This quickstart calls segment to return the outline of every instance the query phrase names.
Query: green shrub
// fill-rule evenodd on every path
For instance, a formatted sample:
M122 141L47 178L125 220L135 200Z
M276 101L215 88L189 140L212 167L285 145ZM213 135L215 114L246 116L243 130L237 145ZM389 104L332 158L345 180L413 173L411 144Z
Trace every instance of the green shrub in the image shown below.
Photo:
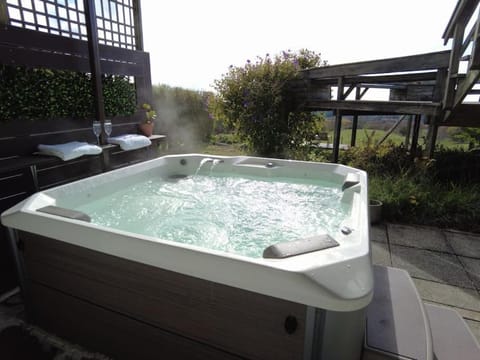
M374 176L369 176L369 197L381 200L384 204L383 214L386 221L428 225L469 231L480 232L480 185L465 186L445 183L436 183L427 179L422 181L418 178L406 175L394 177Z
M92 92L92 83L90 74L46 69L33 69L0 65L0 122L22 119L35 120L46 120L56 118L94 118L94 100ZM121 76L106 75L102 77L106 116L129 115L135 113L136 103L136 94L134 86L127 77Z
M434 161L435 175L438 180L444 182L452 182L458 184L464 183L467 184L480 182L480 152L466 151L462 149L450 149L443 147L438 147L435 152Z
M413 159L402 145L387 144L379 147L370 146L353 148L341 153L341 162L351 166L365 170L369 176L369 198L381 200L384 204L383 212L385 221L428 225L480 232L480 165L480 156L475 153L442 148L438 148L434 159L420 158Z
M372 146L353 147L340 153L340 162L347 165L367 171L370 174L395 175L403 173L415 166L403 145L395 145L391 143L387 143L378 147Z
M215 88L218 94L212 106L215 117L224 121L231 128L235 129L242 140L258 155L269 156L284 156L286 151L299 151L319 130L319 124L322 120L322 115L296 111L289 108L286 84L297 76L299 70L319 66L321 61L319 54L306 50L302 50L297 53L287 52L271 57L267 54L264 58L258 57L255 63L248 60L244 67L231 66L226 74L220 79L215 81Z

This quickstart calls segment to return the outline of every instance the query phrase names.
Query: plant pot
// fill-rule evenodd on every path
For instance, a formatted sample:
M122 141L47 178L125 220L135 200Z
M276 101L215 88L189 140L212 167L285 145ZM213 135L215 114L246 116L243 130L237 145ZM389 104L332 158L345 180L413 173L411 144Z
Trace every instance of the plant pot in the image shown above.
M383 203L379 200L371 199L369 202L369 208L370 224L375 225L373 224L377 224L381 222L383 217L382 214Z
M152 136L153 132L154 124L153 122L149 123L140 123L139 126L140 131L146 136L148 137Z

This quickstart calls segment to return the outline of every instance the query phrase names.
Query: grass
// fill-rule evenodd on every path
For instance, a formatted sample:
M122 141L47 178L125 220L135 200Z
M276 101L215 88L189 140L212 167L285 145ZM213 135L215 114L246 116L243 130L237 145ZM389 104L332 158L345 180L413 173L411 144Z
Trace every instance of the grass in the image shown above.
M358 128L356 138L356 146L364 146L368 144L369 136L372 142L376 143L383 138L386 132L385 130L359 129ZM467 149L469 144L465 143L458 143L449 138L444 139L440 139L437 141L437 145L441 145L448 148L452 148ZM405 137L397 133L393 132L386 140L398 145L405 142ZM350 144L352 131L351 129L343 129L341 132L341 144ZM420 133L420 138L419 143L422 144L422 138L426 136L426 131L422 130ZM333 130L329 134L330 142L333 142Z

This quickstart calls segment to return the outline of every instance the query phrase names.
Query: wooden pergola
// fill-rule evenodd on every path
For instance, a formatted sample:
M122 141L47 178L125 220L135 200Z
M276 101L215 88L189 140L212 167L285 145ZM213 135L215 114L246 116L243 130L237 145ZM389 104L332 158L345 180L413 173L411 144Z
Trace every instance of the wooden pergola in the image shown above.
M466 36L466 28L480 1L476 0L459 0L452 16L443 35L446 44L452 38L452 50L394 58L320 67L306 70L301 73L300 79L292 83L289 90L296 108L310 111L335 110L335 126L333 146L333 161L338 162L342 116L353 115L351 146L355 145L358 117L364 115L410 115L414 120L410 151L415 154L417 150L420 125L422 117L429 126L427 152L429 156L433 156L438 128L440 126L480 127L480 103L466 103L465 98L469 95L479 95L480 90L473 88L480 78L480 21L476 20ZM368 89L389 89L389 101L363 100ZM460 65L463 61L468 63L466 72L460 73ZM335 100L331 96L331 89L336 87L337 93Z
M92 74L96 120L105 121L105 115L101 79L103 74L128 76L135 83L137 104L151 103L152 91L149 54L143 50L140 0L87 0L65 1L50 0L38 1L14 1L0 0L0 64L4 65L69 71ZM102 141L102 154L64 161L53 157L34 155L38 144L56 144L71 141L83 141L95 143L96 139L92 131L92 119L76 119L64 118L45 121L20 121L16 119L0 124L0 213L29 196L34 192L158 156L154 146L132 151L123 151L118 147ZM4 291L16 284L12 258L7 242L4 228L0 225L0 290ZM138 124L143 114L139 110L133 116L113 116L114 134L136 133ZM153 136L151 140L157 145L165 136ZM101 7L95 9L95 3Z

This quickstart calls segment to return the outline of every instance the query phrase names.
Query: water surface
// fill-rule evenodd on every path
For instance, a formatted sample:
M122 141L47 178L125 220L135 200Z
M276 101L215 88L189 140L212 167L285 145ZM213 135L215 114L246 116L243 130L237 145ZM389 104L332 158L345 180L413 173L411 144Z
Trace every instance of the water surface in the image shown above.
M196 175L181 179L149 179L104 196L76 208L92 216L93 223L109 227L159 238L252 257L261 257L264 248L278 242L294 240L326 232L333 236L348 213L341 201L342 191L330 183L316 183L290 179L277 179L270 181L259 178L247 178L232 176L214 176Z

